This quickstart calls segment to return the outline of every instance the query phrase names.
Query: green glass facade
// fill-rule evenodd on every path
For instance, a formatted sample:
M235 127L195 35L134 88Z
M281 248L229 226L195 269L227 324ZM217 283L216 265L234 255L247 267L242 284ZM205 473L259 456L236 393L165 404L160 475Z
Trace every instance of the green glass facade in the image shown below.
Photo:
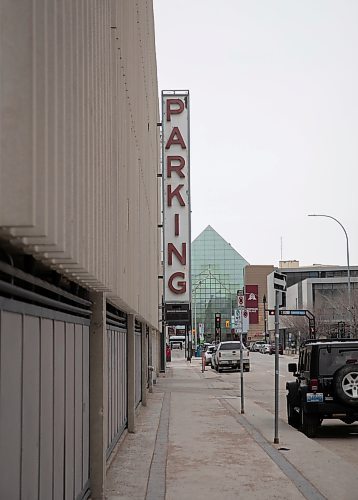
M215 340L215 313L221 313L221 324L222 340L232 339L231 326L231 317L237 305L237 290L243 288L243 269L249 263L209 225L192 243L191 251L192 279L192 305L193 327L199 332L199 324L204 324L204 334L205 340ZM226 326L228 320L230 325Z

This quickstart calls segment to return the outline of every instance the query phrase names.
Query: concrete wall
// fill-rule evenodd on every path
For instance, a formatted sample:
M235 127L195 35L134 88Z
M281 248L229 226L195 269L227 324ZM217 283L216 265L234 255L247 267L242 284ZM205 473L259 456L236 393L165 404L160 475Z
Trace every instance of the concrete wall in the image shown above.
M85 288L106 291L110 300L124 310L134 312L152 326L158 329L158 303L159 233L157 227L160 216L157 173L159 168L158 104L153 10L151 1L113 0L2 0L0 4L0 184L0 235Z

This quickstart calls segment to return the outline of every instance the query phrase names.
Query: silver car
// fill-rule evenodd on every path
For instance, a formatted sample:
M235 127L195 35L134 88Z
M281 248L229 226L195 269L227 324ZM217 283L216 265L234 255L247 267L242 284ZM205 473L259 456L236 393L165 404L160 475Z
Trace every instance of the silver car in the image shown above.
M263 354L270 354L270 344L266 343L264 343L260 345L260 349L259 352Z

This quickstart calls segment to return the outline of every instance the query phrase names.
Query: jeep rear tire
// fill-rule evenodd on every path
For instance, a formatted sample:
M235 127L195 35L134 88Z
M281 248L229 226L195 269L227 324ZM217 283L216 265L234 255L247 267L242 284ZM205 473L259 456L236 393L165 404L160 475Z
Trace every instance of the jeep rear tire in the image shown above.
M336 372L334 376L333 383L333 387L336 395L343 403L355 406L358 406L358 365L345 365Z
M301 430L307 437L311 438L315 437L316 434L319 426L320 426L321 420L319 416L314 414L308 414L304 412L301 407L300 417L301 421Z
M297 429L300 427L300 415L299 413L295 411L293 403L289 401L288 397L287 400L287 410L288 424Z

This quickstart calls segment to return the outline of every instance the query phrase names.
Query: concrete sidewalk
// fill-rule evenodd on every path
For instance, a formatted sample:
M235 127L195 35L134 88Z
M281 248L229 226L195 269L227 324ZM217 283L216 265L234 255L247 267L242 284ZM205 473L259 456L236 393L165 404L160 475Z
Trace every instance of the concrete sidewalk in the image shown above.
M309 471L313 468L307 455L322 453L320 462L334 460L335 456L297 431L293 432L286 424L282 423L283 438L278 445L272 445L272 415L249 400L245 399L245 415L240 415L240 398L229 382L226 387L212 370L201 373L200 361L193 359L192 365L181 359L174 359L165 375L160 377L153 393L148 395L148 406L140 409L137 421L137 430L135 434L127 434L119 446L108 471L107 499L112 500L126 499L136 500L237 499L325 499L357 499L358 483L354 469L344 472L352 479L343 495L341 489L335 488L333 478L328 478L325 466L310 479ZM342 469L350 464L342 464ZM318 476L318 482L313 480Z

